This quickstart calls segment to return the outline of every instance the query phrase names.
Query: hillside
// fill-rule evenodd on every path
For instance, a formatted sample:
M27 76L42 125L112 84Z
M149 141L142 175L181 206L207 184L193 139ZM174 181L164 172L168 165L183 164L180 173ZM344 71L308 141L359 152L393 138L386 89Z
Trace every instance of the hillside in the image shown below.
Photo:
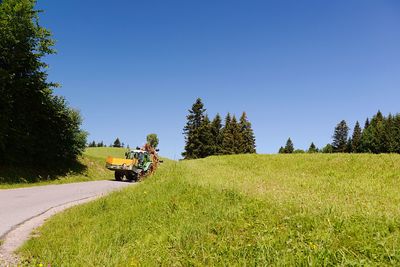
M56 216L38 230L38 236L29 241L21 250L28 264L37 263L74 266L144 266L231 265L235 266L252 265L400 265L400 209L400 189L398 185L400 176L400 155L381 155L305 154L299 155L247 155L214 157L198 160L177 162L166 161L155 175L136 186L83 206L77 207Z
M8 167L0 167L0 189L23 187L32 186L52 184L57 184L88 181L113 179L113 173L105 168L105 160L107 156L124 157L126 149L122 148L112 148L103 147L99 148L87 148L76 164L64 166L60 166L56 169L41 169L33 167L22 166Z

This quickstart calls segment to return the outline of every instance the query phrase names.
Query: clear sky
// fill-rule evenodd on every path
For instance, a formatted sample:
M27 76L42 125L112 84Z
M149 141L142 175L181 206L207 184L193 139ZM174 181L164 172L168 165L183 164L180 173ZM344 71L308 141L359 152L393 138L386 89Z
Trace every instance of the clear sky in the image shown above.
M380 109L384 114L400 112L400 1L394 0L280 1L225 0L177 1L173 0L145 1L119 0L112 1L94 0L70 0L66 1L40 0L37 7L45 11L41 16L41 24L51 30L56 40L57 55L45 58L50 65L49 78L63 86L55 92L66 97L71 106L80 109L84 119L83 128L90 133L89 140L104 140L108 145L117 137L132 147L144 143L146 135L153 132L159 134L161 154L175 159L179 158L184 146L182 131L188 110L197 97L202 97L211 118L218 112L224 116L227 112L238 114L246 110L256 133L258 153L275 153L291 136L296 148L306 149L313 140L320 147L331 141L334 126L343 118L353 127L356 120L363 121Z

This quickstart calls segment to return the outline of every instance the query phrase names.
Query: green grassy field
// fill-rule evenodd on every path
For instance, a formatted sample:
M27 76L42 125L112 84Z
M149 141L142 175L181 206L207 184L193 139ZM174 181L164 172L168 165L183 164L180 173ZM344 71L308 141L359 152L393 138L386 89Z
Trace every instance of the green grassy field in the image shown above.
M138 185L85 205L73 208L54 217L38 230L38 236L30 240L20 251L28 264L41 263L56 266L204 266L252 266L257 265L300 266L330 266L334 265L351 266L379 266L400 265L400 155L350 155L304 154L300 155L247 155L215 157L200 160L176 162L167 160L156 174Z
M60 170L38 170L34 168L28 168L24 166L0 168L0 189L4 189L42 185L53 184L58 184L99 180L113 179L113 173L105 168L105 160L107 156L124 157L126 149L120 148L87 148L82 157L81 156L78 163L68 167L60 172Z

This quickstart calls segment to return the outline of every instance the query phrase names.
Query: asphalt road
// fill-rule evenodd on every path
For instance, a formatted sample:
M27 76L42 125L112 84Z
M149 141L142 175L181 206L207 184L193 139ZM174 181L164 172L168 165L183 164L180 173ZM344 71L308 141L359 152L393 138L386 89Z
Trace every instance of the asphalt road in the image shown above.
M8 232L20 224L47 211L52 208L85 199L103 195L123 187L130 185L132 183L109 181L95 181L91 182L87 182L67 184L57 185L40 186L27 188L0 190L0 239Z

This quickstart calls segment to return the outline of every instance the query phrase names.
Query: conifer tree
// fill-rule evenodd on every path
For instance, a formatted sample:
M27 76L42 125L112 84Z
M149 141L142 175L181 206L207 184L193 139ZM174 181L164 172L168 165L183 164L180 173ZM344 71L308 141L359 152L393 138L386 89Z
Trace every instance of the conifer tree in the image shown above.
M285 152L285 151L284 147L281 146L278 152L280 154L284 154Z
M220 115L218 113L215 118L213 120L211 124L211 133L213 137L213 145L212 152L213 150L213 155L218 155L222 154L222 120Z
M213 155L214 151L213 152L214 146L214 138L212 134L212 126L208 116L206 114L203 120L199 129L199 147L196 148L196 153L195 153L198 158L204 158Z
M352 137L351 150L352 153L359 153L362 151L361 144L362 134L362 130L358 121L357 121L354 128Z
M318 153L318 149L313 142L312 142L307 152L310 153Z
M335 131L333 137L333 141L332 145L334 149L334 152L343 153L347 151L348 137L348 135L349 129L345 120L343 120L335 127Z
M368 127L364 129L362 137L362 144L363 152L374 153L383 153L385 152L384 141L384 118L381 112L379 110L378 113L374 116L373 117L369 123Z
M240 120L240 125L242 137L242 143L240 146L240 152L245 154L250 153L256 153L256 149L255 138L254 133L252 129L251 124L248 120L246 112L243 112L241 117Z
M294 152L294 145L290 137L287 141L284 149L285 153L290 154Z
M233 134L231 133L233 132L232 125L232 119L230 113L228 113L225 118L225 121L224 126L222 132L222 154L226 155L233 154L235 153L234 148L234 143L235 143Z
M114 147L120 148L121 147L121 143L119 138L117 137L113 144L113 148Z
M240 154L245 153L242 151L243 137L241 129L241 128L237 120L235 115L233 115L231 122L231 132L233 139L233 154Z
M206 110L200 98L198 98L189 111L189 115L187 115L187 123L184 128L185 142L185 150L181 155L186 159L195 159L201 157L200 152L202 144L200 138L201 127L204 120Z
M397 114L394 118L394 127L393 133L395 145L395 153L400 153L400 114Z

